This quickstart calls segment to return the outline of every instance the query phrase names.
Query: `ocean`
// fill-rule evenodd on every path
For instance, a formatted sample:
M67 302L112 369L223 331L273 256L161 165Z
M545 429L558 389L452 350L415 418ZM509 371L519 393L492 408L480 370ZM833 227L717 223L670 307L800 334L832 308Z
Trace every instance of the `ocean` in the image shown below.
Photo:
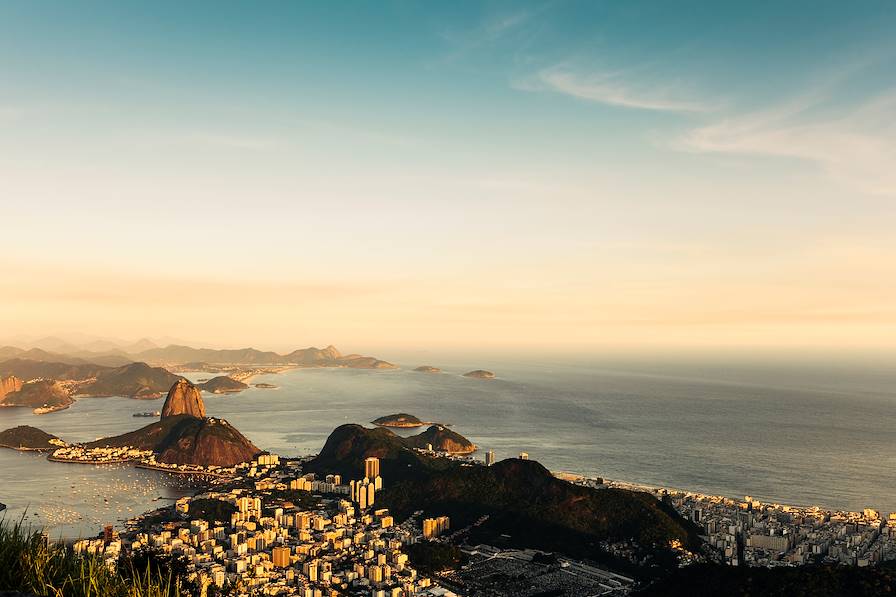
M566 361L556 363L480 359L425 363L443 367L443 374L425 374L411 370L423 362L402 362L400 370L299 369L252 379L277 385L277 389L254 388L230 396L203 394L209 415L226 418L262 449L292 456L318 452L332 428L344 423L367 423L378 416L399 412L450 425L484 450L493 449L500 460L524 451L550 469L632 482L799 505L817 505L832 509L896 511L896 371L882 366L811 364L734 364ZM46 462L45 456L0 449L0 502L8 504L7 519L25 515L55 533L73 537L96 533L104 522L116 523L190 491L181 478L120 465L101 467ZM65 411L38 416L25 409L0 409L0 430L20 424L34 425L70 441L85 441L134 429L149 422L132 413L161 408L162 401L139 401L122 398L84 398ZM494 380L467 379L460 374L477 367L495 371ZM212 375L192 372L186 376L194 380Z

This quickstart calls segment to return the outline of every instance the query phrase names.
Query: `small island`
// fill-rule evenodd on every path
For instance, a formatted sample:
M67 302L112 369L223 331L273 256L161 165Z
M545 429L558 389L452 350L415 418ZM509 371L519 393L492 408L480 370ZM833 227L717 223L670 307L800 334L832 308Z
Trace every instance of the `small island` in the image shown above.
M0 432L0 447L9 448L22 451L51 451L67 445L56 436L45 432L40 429L25 425L12 428Z
M204 391L216 394L232 393L239 392L249 387L248 385L231 377L225 375L212 378L207 381L196 386Z
M254 384L255 389L256 388L263 389L276 389L279 387L275 385L269 383L265 383L261 382L263 383L258 383Z
M372 421L373 424L383 427L404 428L414 428L429 424L412 415L405 413L397 413L380 417Z
M415 372L434 373L442 373L440 368L428 365L423 365L415 368L414 370Z
M479 379L494 379L496 375L492 372L487 370L483 370L473 370L462 375L465 377Z

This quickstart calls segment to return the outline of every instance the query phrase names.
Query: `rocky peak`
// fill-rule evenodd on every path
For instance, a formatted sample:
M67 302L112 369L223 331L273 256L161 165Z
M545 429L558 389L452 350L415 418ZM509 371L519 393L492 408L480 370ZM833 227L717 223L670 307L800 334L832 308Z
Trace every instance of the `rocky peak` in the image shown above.
M321 350L322 356L326 359L331 360L335 360L341 358L341 353L337 350L335 346L330 345Z
M0 398L2 398L6 395L21 390L23 384L22 380L14 376L4 377L0 376Z
M172 386L167 395L161 414L162 418L184 414L200 418L205 417L205 409L200 390L186 379L181 379Z

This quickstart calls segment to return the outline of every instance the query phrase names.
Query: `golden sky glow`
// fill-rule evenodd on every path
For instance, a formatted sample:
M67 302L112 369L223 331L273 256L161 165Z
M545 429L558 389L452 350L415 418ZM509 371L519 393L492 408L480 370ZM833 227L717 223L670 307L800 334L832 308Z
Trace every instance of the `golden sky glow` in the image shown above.
M749 18L753 5L718 7L694 15L650 5L638 10L586 2L501 11L491 6L353 7L367 18L345 19L323 6L291 5L268 11L234 7L234 12L181 11L172 5L86 9L9 1L0 11L0 339L79 332L125 339L168 336L220 346L279 348L331 343L361 352L381 347L619 350L701 348L896 349L896 85L892 14L871 5L824 12L776 6L774 19Z

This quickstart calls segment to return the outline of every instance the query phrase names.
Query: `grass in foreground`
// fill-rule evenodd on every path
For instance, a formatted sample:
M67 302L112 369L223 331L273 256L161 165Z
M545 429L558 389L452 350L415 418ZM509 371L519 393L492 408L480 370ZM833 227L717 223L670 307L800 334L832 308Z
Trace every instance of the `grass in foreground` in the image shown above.
M0 590L15 590L41 597L179 597L189 595L181 587L178 577L170 571L166 572L149 565L138 570L131 561L124 562L116 568L109 568L101 556L77 554L69 547L59 543L48 543L39 532L27 530L19 523L12 524L0 519Z

